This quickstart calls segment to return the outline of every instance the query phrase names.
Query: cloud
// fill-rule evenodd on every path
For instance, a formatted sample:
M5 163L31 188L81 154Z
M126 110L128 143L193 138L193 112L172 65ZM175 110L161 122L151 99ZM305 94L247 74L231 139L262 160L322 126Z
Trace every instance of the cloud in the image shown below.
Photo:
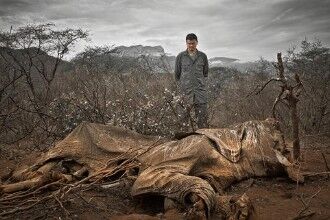
M283 17L287 15L287 14L293 10L293 8L290 8L281 13L269 22L265 24L261 25L257 27L252 30L253 32L262 30L263 29L266 27L267 27L277 22L280 22Z
M278 51L284 51L293 44L297 44L306 37L318 37L328 46L330 42L330 2L326 0L212 0L205 1L191 0L179 0L174 2L169 0L97 0L93 1L81 0L0 0L0 24L3 29L9 29L11 25L15 27L30 23L54 22L58 28L70 27L88 29L91 34L92 44L97 45L111 44L122 45L138 44L151 45L162 45L166 52L176 55L180 51L185 49L185 34L193 32L199 36L199 48L207 53L209 57L216 56L224 56L233 57L243 60L252 60L257 59L261 56L272 59Z

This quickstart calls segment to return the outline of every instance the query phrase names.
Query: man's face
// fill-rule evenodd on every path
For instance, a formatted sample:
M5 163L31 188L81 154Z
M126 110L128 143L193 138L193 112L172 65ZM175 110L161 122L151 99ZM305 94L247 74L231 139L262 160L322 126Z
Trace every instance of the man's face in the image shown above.
M194 40L188 40L190 39L186 40L187 49L190 51L195 51L198 44L198 40L197 42L194 38Z

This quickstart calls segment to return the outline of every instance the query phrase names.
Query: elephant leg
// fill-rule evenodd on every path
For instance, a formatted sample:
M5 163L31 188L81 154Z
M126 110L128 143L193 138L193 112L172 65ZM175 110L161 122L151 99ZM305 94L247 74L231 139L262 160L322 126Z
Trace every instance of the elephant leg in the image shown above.
M244 193L243 195L239 196L235 195L225 196L218 196L217 198L217 202L216 209L214 214L215 219L219 219L238 220L244 220L249 219L249 218L253 211L253 207L251 202L247 195Z

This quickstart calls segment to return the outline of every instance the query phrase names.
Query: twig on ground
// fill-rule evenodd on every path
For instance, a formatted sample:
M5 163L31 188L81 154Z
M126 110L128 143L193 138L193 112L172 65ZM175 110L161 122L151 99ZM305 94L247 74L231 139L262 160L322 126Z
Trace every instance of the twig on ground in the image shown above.
M309 209L309 206L311 202L311 200L315 197L320 193L322 188L320 188L317 192L312 195L308 200L307 203L304 201L302 197L300 197L301 200L304 206L299 212L297 216L296 216L291 220L297 220L302 218L309 217L315 214L316 213L311 211L308 213L305 212Z
M293 218L293 220L297 220L309 217L313 216L315 213L316 212L311 211L310 212L302 214Z
M325 175L329 175L330 173L330 171L325 171L321 172L307 172L303 173L304 176L313 177L311 176Z
M330 169L327 162L326 158L323 152L322 151L321 149L321 154L323 158L325 165L326 168L328 172L330 172ZM328 175L329 178L329 173Z
M64 207L62 203L57 197L55 194L52 194L55 199L59 204L62 209L65 213L66 217L69 218L70 214L68 210Z

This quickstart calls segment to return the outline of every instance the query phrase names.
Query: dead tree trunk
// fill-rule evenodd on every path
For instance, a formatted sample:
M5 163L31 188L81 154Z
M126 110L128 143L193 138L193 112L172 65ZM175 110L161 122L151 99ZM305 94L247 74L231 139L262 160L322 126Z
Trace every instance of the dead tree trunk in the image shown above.
M299 100L298 97L300 95L302 88L302 84L299 75L296 73L294 73L295 85L292 85L284 75L284 68L281 53L277 53L277 64L276 66L278 70L278 78L273 78L266 82L256 94L260 94L260 93L269 83L273 81L280 82L281 91L276 98L273 104L272 111L272 117L276 119L276 107L279 102L283 103L289 108L290 114L290 118L292 127L291 130L293 142L293 147L291 156L293 160L298 160L300 156L300 151L299 128L299 120L298 113L297 104Z
M292 158L295 160L299 158L300 156L300 149L299 130L299 118L297 114L297 102L299 101L293 100L289 107L290 109L290 115L292 126L292 131L293 145Z
M290 113L291 127L292 125L291 132L293 140L292 159L297 160L300 156L300 150L299 129L299 120L297 106L298 100L299 102L298 96L300 95L302 84L300 80L299 76L296 72L294 75L296 83L297 84L293 86L289 84L288 80L284 77L284 68L282 60L281 53L278 53L277 56L278 63L279 77L281 79L282 85L281 85L284 96L280 99L284 100L289 108ZM275 109L273 109L274 113Z

